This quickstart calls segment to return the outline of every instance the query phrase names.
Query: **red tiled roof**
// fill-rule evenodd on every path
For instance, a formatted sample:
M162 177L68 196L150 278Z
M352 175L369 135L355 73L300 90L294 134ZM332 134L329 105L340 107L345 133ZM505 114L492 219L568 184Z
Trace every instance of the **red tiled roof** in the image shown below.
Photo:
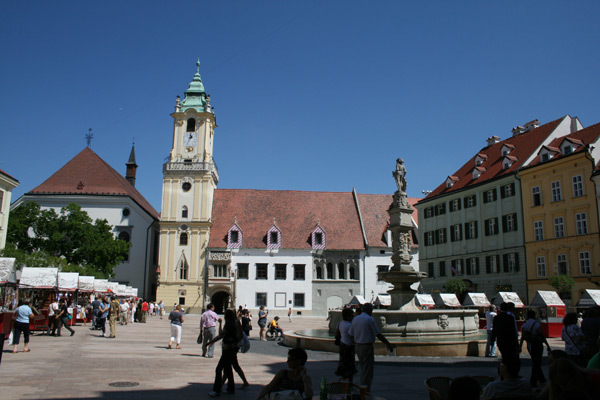
M499 142L483 148L476 153L484 153L489 156L480 166L486 169L477 180L472 180L472 172L475 165L475 161L476 155L469 159L460 169L450 176L455 176L459 179L450 187L446 187L445 182L440 185L425 198L425 200L431 199L440 195L453 192L474 185L479 185L488 180L513 173L517 170L528 157L559 124L566 117L563 117L521 134L511 137ZM512 164L509 169L503 169L501 149L505 145L514 148L510 153L510 157L516 157L517 161Z
M18 180L9 174L4 171L0 169L0 174L2 174L13 180L17 182L19 182Z
M596 124L567 135L553 139L545 148L556 153L549 159L553 160L562 157L562 153L560 151L560 145L564 140L568 139L573 143L579 145L572 153L583 151L587 145L596 142L600 136L600 123ZM527 166L531 166L540 164L540 158L539 155Z
M158 213L138 191L121 175L89 148L86 147L72 159L40 185L31 190L28 194L52 194L122 196L129 196L153 218L159 219Z

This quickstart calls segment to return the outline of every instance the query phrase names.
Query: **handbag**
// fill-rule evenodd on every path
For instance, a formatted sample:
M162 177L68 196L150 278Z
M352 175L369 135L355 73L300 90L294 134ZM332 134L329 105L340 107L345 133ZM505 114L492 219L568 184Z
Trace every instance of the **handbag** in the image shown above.
M298 390L282 390L284 391L271 392L268 398L268 400L303 400L302 396Z
M203 335L201 330L200 333L198 336L197 340L197 344L202 344L203 340Z

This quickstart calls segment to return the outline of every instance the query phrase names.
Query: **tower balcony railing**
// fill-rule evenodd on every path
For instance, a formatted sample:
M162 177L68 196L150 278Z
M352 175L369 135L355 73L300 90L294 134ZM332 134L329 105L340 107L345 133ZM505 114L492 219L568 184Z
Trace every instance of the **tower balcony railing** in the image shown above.
M218 181L218 170L217 166L215 162L167 162L163 164L163 173L180 172L209 172L215 175L215 176Z

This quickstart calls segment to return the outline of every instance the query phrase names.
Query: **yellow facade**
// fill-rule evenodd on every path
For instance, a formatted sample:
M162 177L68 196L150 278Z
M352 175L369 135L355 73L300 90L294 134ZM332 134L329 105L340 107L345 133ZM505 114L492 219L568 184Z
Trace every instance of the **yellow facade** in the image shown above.
M166 305L181 304L187 312L199 312L205 305L206 248L209 238L214 191L218 182L218 175L212 152L214 130L217 126L214 115L202 87L192 91L192 86L199 81L199 72L191 84L182 103L177 103L176 112L171 114L174 119L173 139L171 153L163 168L163 185L160 230L159 264L160 276L156 299L164 301ZM189 97L194 105L185 107Z
M584 289L597 289L595 282L600 281L600 273L599 226L594 183L590 179L593 172L594 164L588 152L578 152L547 161L521 171L522 192L525 234L528 294L530 303L538 290L555 290L548 282L550 278L560 272L573 277L576 283L571 292L571 300L565 299L567 305L575 306Z

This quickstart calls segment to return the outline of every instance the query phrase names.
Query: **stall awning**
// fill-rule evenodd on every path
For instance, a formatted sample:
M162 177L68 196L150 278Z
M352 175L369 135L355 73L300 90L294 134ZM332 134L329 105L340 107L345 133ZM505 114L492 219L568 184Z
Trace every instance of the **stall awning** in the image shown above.
M133 293L132 292L133 288L130 286L126 286L125 295L128 296L132 296Z
M374 302L375 305L378 306L391 306L392 302L391 297L391 295L387 294L379 294L376 298Z
M58 272L58 291L74 291L78 289L78 285L79 273L73 272Z
M94 290L94 285L95 277L91 276L79 276L78 283L78 289L81 291L86 291L90 292Z
M353 305L361 305L367 303L367 302L363 297L359 295L355 295L348 304Z
M132 288L132 296L137 297L138 297L138 289L136 288Z
M94 290L95 292L106 293L108 288L108 280L106 279L95 279L94 282Z
M531 306L535 307L556 306L565 306L564 302L561 299L557 293L553 291L537 291L537 292L532 301Z
M0 257L0 284L12 283L16 283L15 270L15 258L8 258Z
M463 302L463 306L478 307L486 307L490 306L490 303L485 293L467 293Z
M433 297L429 294L415 294L415 303L419 306L426 307L424 306L430 307L435 306L435 303Z
M577 307L587 307L600 306L600 290L590 289L586 289L582 295L580 299L577 304Z
M23 267L19 284L19 288L56 289L58 276L58 268L39 268Z
M461 307L461 305L457 298L455 294L451 293L436 293L434 297L434 298L436 305L440 306L455 307Z
M509 303L507 302L511 302L514 303L516 308L522 308L525 306L516 292L498 292L498 296L496 298L494 302L495 305L499 305L504 302Z
M118 282L108 282L107 287L107 292L111 293L116 295L118 291Z
M120 283L117 287L117 295L120 296L125 296L126 294L126 285L121 285Z

